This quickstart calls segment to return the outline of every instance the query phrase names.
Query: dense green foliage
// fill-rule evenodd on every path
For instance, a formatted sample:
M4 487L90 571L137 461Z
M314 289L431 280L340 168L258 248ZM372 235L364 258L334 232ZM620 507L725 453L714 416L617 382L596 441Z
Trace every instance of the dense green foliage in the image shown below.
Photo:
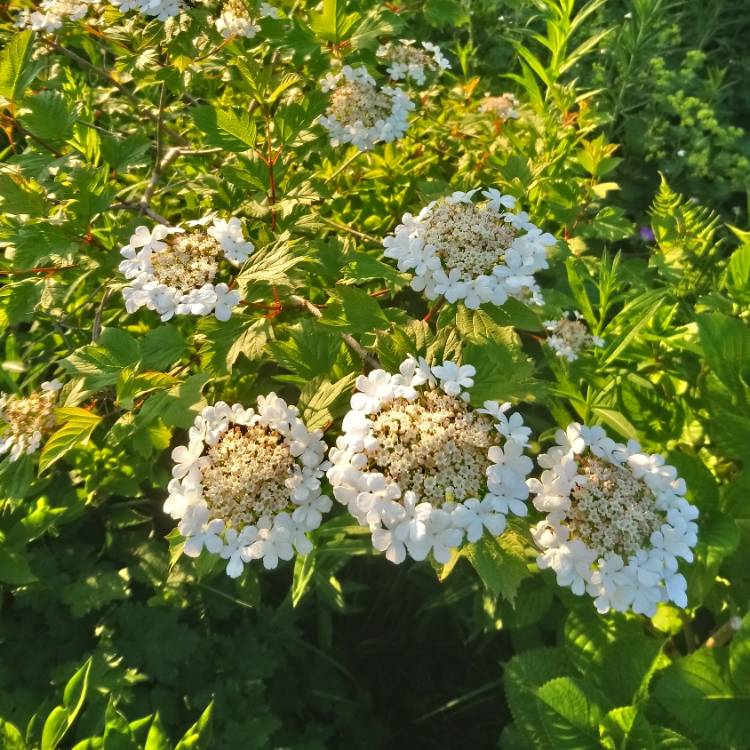
M0 747L7 748L425 748L676 750L750 747L750 291L750 142L741 125L750 121L749 15L730 0L589 0L421 0L400 6L363 0L283 1L281 19L264 18L257 37L225 42L206 20L216 8L198 3L175 24L98 6L99 23L70 22L53 35L15 29L13 8L2 10L0 69L0 313L3 392L29 394L54 376L66 383L62 425L37 455L0 463ZM393 372L408 353L470 360L486 398L513 401L533 430L533 454L545 449L555 429L575 420L604 426L613 437L637 439L677 467L701 513L695 563L684 566L690 606L661 605L655 617L597 613L588 597L576 597L537 567L527 519L515 519L506 533L468 546L447 565L409 562L395 567L374 551L368 535L338 504L313 536L315 551L270 573L252 564L236 582L226 577L222 559L180 557L172 519L163 513L171 455L202 406L220 399L247 403L274 388L334 441L356 375L369 366L360 347ZM481 186L498 186L559 240L540 279L546 307L445 305L434 311L382 253L381 240L402 218L440 195ZM241 217L257 250L238 275L244 305L228 322L185 316L162 324L154 312L125 313L119 251L139 224L194 219L212 210ZM318 83L336 59L376 68L379 41L402 37L439 43L453 67L423 91L405 138L366 152L333 146L316 120L327 105ZM545 346L543 321L566 309L578 309L607 345L568 364ZM510 90L521 100L520 118L503 123L480 110L483 97Z

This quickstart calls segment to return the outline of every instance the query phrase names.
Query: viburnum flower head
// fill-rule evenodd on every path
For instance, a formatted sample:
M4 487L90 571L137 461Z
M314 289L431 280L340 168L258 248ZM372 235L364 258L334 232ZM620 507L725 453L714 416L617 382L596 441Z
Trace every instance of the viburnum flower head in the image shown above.
M261 3L254 20L247 6L243 0L228 0L222 7L221 12L215 22L215 26L218 32L226 39L237 37L243 37L251 39L260 31L260 26L256 20L264 17L279 18L279 11L268 3Z
M130 282L123 290L127 312L132 313L142 307L156 311L164 322L176 315L194 315L203 316L213 313L218 320L224 321L230 319L232 310L240 302L240 292L230 289L226 281L217 282L219 277L231 281L231 269L240 267L254 251L254 245L245 239L239 219L233 218L226 221L212 214L198 220L187 222L187 228L158 225L149 230L146 226L139 226L121 251L124 259L118 268Z
M615 443L601 427L587 427L574 422L564 431L558 431L555 445L537 459L543 470L540 478L528 480L535 507L548 515L533 530L534 540L542 551L537 560L539 567L554 569L559 585L569 587L578 595L588 592L599 612L631 610L652 617L659 603L670 601L681 607L687 607L687 583L678 568L678 560L692 561L697 535L698 510L685 499L686 484L659 454L645 454L637 442L631 440L626 445Z
M486 96L482 101L480 107L480 111L484 113L490 113L501 120L518 119L520 115L519 109L520 103L514 94L506 92L500 96Z
M427 42L417 45L414 40L401 40L397 42L389 42L380 46L376 55L390 65L387 69L392 80L398 81L410 78L418 85L424 85L426 78L425 71L441 71L452 67L437 45Z
M0 454L9 453L9 461L14 462L25 454L32 454L39 449L42 439L52 433L57 426L55 411L59 390L63 387L58 380L42 382L41 390L27 397L21 397L14 395L0 394L0 422L5 424L0 424Z
M274 394L258 397L256 409L219 402L203 409L190 429L188 444L173 449L173 476L163 510L179 521L178 530L185 540L184 553L195 558L205 549L227 560L226 572L231 577L239 577L246 562L260 558L267 569L275 568L280 560L289 560L297 553L305 555L313 548L307 533L319 527L324 513L330 510L332 502L321 490L321 478L328 465L325 459L326 447L320 430L310 431L299 418L298 410Z
M330 93L329 105L324 116L319 121L329 132L332 146L350 143L362 150L367 150L380 142L392 142L402 137L409 126L407 115L416 106L401 89L385 86L379 88L364 66L354 68L344 65L339 72L329 73L321 82L322 91Z
M157 20L164 21L178 15L185 9L182 0L110 0L110 2L120 10L123 14L133 10L144 15L156 18Z
M582 350L593 347L605 347L605 342L602 338L591 334L581 313L577 311L565 311L558 320L548 320L543 322L548 333L547 343L555 352L557 356L575 362Z
M462 300L468 308L475 309L485 303L501 305L511 297L540 304L544 300L534 275L537 271L547 268L547 248L557 243L554 237L535 226L525 212L512 213L516 199L491 188L481 191L482 200L474 200L479 188L466 192L458 192L429 204L416 217L406 212L394 233L383 240L385 256L396 260L399 270L412 272L411 287L431 300L443 295L450 304Z
M476 374L473 366L446 362L436 367L410 357L403 362L397 375L379 369L359 377L349 411L342 422L343 432L329 455L332 464L327 473L335 497L371 533L373 546L392 562L401 564L405 559L424 560L430 553L438 563L446 563L463 541L477 542L485 531L496 537L504 531L508 514L526 515L528 491L525 480L532 468L532 462L524 452L530 432L519 414L509 412L510 405L487 401L483 408L473 409L466 402Z

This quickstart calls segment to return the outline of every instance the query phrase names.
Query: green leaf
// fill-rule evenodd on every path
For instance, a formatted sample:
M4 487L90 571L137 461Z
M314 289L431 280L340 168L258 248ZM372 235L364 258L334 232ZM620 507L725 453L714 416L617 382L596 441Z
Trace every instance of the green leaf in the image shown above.
M256 142L256 125L245 111L238 114L232 110L220 110L207 104L192 109L192 115L195 123L206 135L205 141L208 145L221 148L228 151L243 152L254 147Z
M357 376L354 372L333 383L324 378L318 378L309 382L303 389L298 400L298 405L302 412L302 418L309 429L321 429L332 422L336 417L341 416L346 412L349 398Z
M750 692L750 615L746 615L743 619L740 629L735 633L730 646L730 655L729 660L730 672L732 684L736 687L738 691Z
M45 721L42 732L41 746L41 750L55 750L65 734L69 726L69 713L63 706L58 706L54 708Z
M15 173L0 174L0 207L5 213L14 215L27 214L33 217L43 216L47 214L48 206L46 197L40 185L35 181L21 176Z
M465 7L457 0L430 0L424 4L424 18L430 25L441 28L448 27L458 27L466 24L470 22L470 16Z
M240 290L244 292L250 288L253 283L263 282L269 284L286 285L290 284L287 272L296 265L308 259L304 255L296 253L293 245L289 241L282 240L254 253L251 257L243 270L237 277L237 282Z
M553 747L559 750L600 750L598 726L603 713L591 689L582 681L568 677L558 677L546 683L534 692L544 706L541 710L544 731Z
M60 599L70 607L73 618L79 618L90 612L103 607L115 601L127 599L129 594L127 577L120 573L114 572L99 571L96 575L91 575L82 580L76 580L64 586L60 592Z
M342 42L360 18L360 13L347 14L345 8L347 0L323 0L322 12L311 14L310 29L322 40L336 44Z
M159 712L157 711L154 716L149 729L144 748L144 750L171 750L172 746L161 721Z
M184 352L185 346L184 338L178 329L172 325L162 325L148 332L141 343L140 352L141 366L145 369L161 370L166 368L180 359Z
M145 425L157 418L161 419L166 425L187 429L192 425L198 412L206 404L201 393L203 387L210 378L207 374L200 372L189 377L182 383L174 386L166 393L158 393L147 399L138 415L139 423Z
M550 741L545 731L544 718L546 711L535 691L550 680L570 674L571 670L564 653L561 649L545 648L537 648L524 651L511 659L504 671L504 684L506 697L515 724L535 750L558 750Z
M278 365L294 373L296 383L303 385L316 377L328 375L342 349L342 342L339 335L321 326L313 320L305 319L300 323L288 329L289 339L269 342L266 348L272 353Z
M132 410L135 404L135 400L140 398L146 394L158 390L166 390L178 382L176 378L167 374L158 372L151 372L135 373L132 368L123 368L120 372L116 386L115 402L122 409Z
M311 552L304 556L297 556L295 562L291 592L292 607L297 607L308 588L314 576L316 567L317 558L315 548Z
M479 575L486 588L496 596L501 596L513 604L521 582L530 575L526 560L523 537L515 531L507 529L500 537L492 537L486 534L476 543L466 545L460 553L467 558Z
M738 694L727 683L727 654L719 649L702 649L685 657L680 658L661 675L653 691L654 698L682 725L688 730L691 737L701 736L714 747L738 748L744 746L750 733L750 693Z
M493 340L480 345L470 344L463 349L462 364L472 364L476 369L474 385L470 390L471 402L475 405L481 405L487 400L505 401L518 399L523 400L534 398L539 388L539 384L534 377L534 365L523 357L523 354Z
M117 710L113 697L110 694L110 698L105 715L105 728L102 746L102 750L139 750L138 744L125 717Z
M739 320L719 313L698 315L697 320L701 343L709 366L716 375L732 394L738 397L750 390L750 326Z
M345 286L338 286L332 296L335 301L327 306L319 320L321 324L341 329L350 333L365 333L380 329L386 329L390 328L390 323L377 301L360 288Z
M459 304L456 316L456 328L463 337L475 344L490 342L504 344L509 348L520 352L520 340L513 327L499 325L490 314L481 309L471 310Z
M86 699L89 688L89 678L92 662L90 657L74 674L66 685L63 697L63 706L55 707L46 719L42 732L41 750L55 750L80 713Z
M116 383L123 368L135 366L140 359L141 353L137 340L124 331L112 328L105 328L97 345L87 345L79 349L62 361L62 365L71 374L84 376L85 387L92 390L97 390Z
M613 709L603 719L599 727L602 746L608 750L656 750L656 744L652 730L647 720L637 708L632 706Z
M93 661L91 656L73 675L66 684L63 695L63 705L70 713L72 723L80 712L82 708L89 690L89 678Z
M76 407L65 407L56 410L56 418L64 424L47 440L40 454L39 461L39 470L40 474L75 447L86 444L94 430L101 421L101 417L86 410Z
M750 244L745 244L733 251L728 264L728 271L727 286L731 295L739 301L745 303L750 302Z
M210 746L212 727L212 720L213 702L211 702L204 711L199 719L185 734L175 747L175 750L207 750Z
M34 37L34 33L30 29L14 35L11 40L0 54L0 97L14 103L18 101L36 74L37 69L35 65L30 65Z
M26 744L20 731L16 726L7 721L0 719L0 746L5 750L26 750Z
M15 461L10 461L10 458L6 456L0 463L0 484L3 489L3 495L5 499L21 499L27 496L30 490L34 475L33 458L27 454L23 454Z
M120 170L127 166L141 162L151 147L151 140L144 133L136 133L125 138L101 134L101 150L102 158L115 170Z
M9 548L3 539L0 543L0 581L13 585L21 585L30 583L38 579L31 570L24 552Z
M593 321L597 319L594 313L593 307L587 292L585 284L590 278L581 260L574 257L566 258L566 267L568 283L574 298L579 308L587 321Z
M24 107L30 110L21 116L21 122L25 129L35 136L46 142L57 143L64 141L69 138L72 132L72 126L76 119L74 114L70 111L64 98L58 91L45 90L24 101Z
M232 316L229 321L222 322L212 317L203 318L198 325L198 334L196 338L202 367L217 375L231 372L239 356L243 353L250 361L261 357L271 329L271 323L265 318L252 318L246 315L238 314Z

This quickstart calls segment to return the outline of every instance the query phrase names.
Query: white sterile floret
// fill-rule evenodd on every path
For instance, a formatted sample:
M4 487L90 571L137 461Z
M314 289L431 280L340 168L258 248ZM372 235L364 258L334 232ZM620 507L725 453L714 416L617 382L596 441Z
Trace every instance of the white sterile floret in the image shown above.
M587 427L574 423L556 434L557 444L539 457L539 465L544 469L539 479L528 480L535 507L548 515L533 530L534 540L542 552L537 559L538 567L554 569L559 586L570 587L577 596L587 591L599 612L631 610L649 616L655 615L657 603L670 601L681 607L687 607L687 583L678 569L678 557L691 563L697 538L698 510L683 497L687 487L674 468L665 464L663 456L644 454L636 440L624 445L613 442L601 427Z
M440 71L451 68L450 63L437 45L429 42L423 42L420 47L412 40L401 40L397 42L389 42L380 46L377 51L377 56L389 64L387 70L392 80L397 81L410 78L418 85L424 85L426 78L426 71Z
M178 521L178 530L185 539L184 552L190 556L196 557L205 549L227 560L226 572L231 577L238 577L249 560L261 559L266 568L275 568L280 560L290 560L295 553L305 555L313 548L307 533L319 527L332 502L321 490L321 479L329 465L325 460L326 447L320 430L310 431L299 418L297 409L273 393L258 398L256 409L221 402L203 409L190 429L188 444L173 449L173 477L168 487L169 494L163 510Z
M41 390L25 398L16 395L0 394L0 455L9 452L9 461L14 462L25 454L32 454L39 449L42 439L52 433L57 425L55 414L58 395L62 385L58 380L42 382Z
M133 10L147 16L153 17L161 21L165 21L180 14L185 9L181 0L110 0L111 3L119 9L121 13L126 13Z
M85 17L90 7L97 4L100 0L44 0L34 9L23 9L19 14L15 23L17 27L26 28L36 31L41 31L52 33L60 29L67 20L76 21Z
M350 143L362 150L367 150L380 142L392 142L402 137L409 126L407 115L416 106L401 89L385 86L378 88L375 81L364 66L355 68L345 65L338 73L328 73L321 83L322 90L330 93L329 105L324 116L319 121L329 132L332 146Z
M529 434L523 430L520 414L506 414L511 405L487 401L482 409L472 409L466 401L476 373L474 367L448 361L432 367L423 359L407 358L396 375L378 369L358 379L350 410L342 422L342 434L328 456L332 464L327 474L335 496L363 526L369 527L374 548L385 553L387 559L398 564L408 557L421 561L431 554L438 563L445 563L464 540L476 543L485 531L495 536L504 531L508 514L526 515L528 490L525 480L532 468L532 460L523 453Z
M395 260L400 271L412 271L411 287L431 300L442 295L450 304L462 300L468 308L475 309L485 303L501 305L510 297L537 303L542 303L542 294L533 274L548 267L547 248L556 244L554 237L535 226L525 213L511 214L516 199L491 188L481 192L483 200L473 200L479 189L456 193L431 203L416 216L406 213L395 232L384 239L384 255Z
M591 334L582 315L579 311L565 311L558 320L550 320L544 321L545 328L549 333L546 342L555 352L557 356L572 362L576 360L582 350L593 347L605 347L605 342L602 338Z
M130 282L123 290L126 309L130 314L142 307L156 311L164 322L176 315L193 315L204 316L213 313L218 320L227 321L241 298L239 291L230 289L225 281L218 282L217 276L222 275L231 281L231 269L240 267L254 251L254 245L245 239L239 219L233 217L227 221L211 215L198 220L187 222L187 228L156 225L152 230L140 225L120 252L124 258L118 269ZM224 260L228 267L222 268Z

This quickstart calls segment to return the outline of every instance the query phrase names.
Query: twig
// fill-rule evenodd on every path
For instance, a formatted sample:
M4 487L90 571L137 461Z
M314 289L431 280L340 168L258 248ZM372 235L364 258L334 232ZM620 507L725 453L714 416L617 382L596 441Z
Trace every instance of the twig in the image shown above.
M705 642L704 647L709 648L716 648L726 645L732 638L738 629L735 618L729 618L731 619L718 628L709 636ZM741 625L741 620L739 624Z
M148 207L161 174L168 164L176 158L179 154L179 148L173 148L167 153L162 163L162 146L163 116L166 99L166 85L162 83L159 100L159 106L157 115L156 136L156 141L155 145L156 151L154 166L150 179L141 201L142 210ZM169 157L170 161L166 161Z
M358 150L350 157L331 174L325 181L326 184L332 181L352 163L358 156L365 152Z
M445 297L441 296L439 300L436 303L428 312L423 318L423 322L428 322L433 316L442 306L445 302Z
M113 210L128 210L133 211L147 215L155 221L169 227L170 223L166 218L159 214L148 206L143 207L140 203L132 203L122 202L117 204L113 204L110 208Z
M6 270L0 270L0 276L11 276L31 274L37 274L52 275L61 271L78 267L74 264L59 266L36 267L25 270L16 269Z
M101 321L104 309L112 293L112 289L108 287L104 292L102 299L97 309L92 328L92 343L96 344L101 334Z
M359 231L347 226L321 216L317 216L318 219L325 224L331 227L351 234L360 238L374 243L382 246L382 238L378 238L368 234Z
M341 337L344 341L361 359L363 363L373 369L381 369L381 364L376 356L369 352L352 336L346 333L340 333ZM321 311L311 302L297 295L293 295L289 298L291 302L305 309L317 318L323 317Z

